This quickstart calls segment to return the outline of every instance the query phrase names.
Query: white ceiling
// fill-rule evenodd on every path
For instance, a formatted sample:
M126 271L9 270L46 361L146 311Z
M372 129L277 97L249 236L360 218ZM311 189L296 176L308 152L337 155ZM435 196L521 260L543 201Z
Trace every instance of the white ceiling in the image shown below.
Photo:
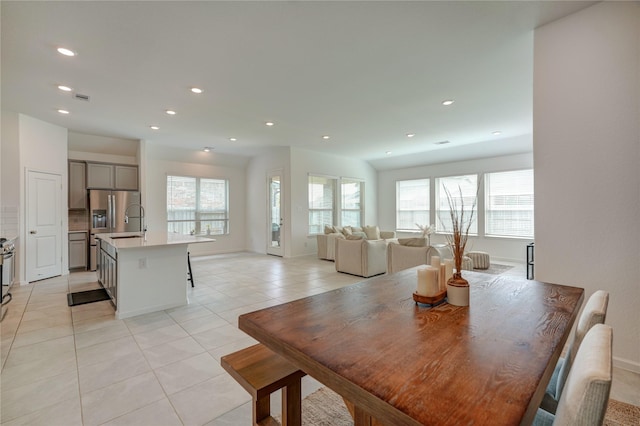
M147 140L155 144L198 150L208 145L223 153L252 156L272 146L293 146L365 159L378 169L382 169L532 151L533 29L595 3L579 1L445 2L242 2L152 2L21 2L1 1L2 108L26 114L76 132L118 138ZM88 103L56 89L60 83L73 87L75 93L91 96ZM74 59L62 56L54 50L63 45L79 53ZM204 94L194 95L188 89L193 86L204 88ZM445 99L456 100L450 108L440 104ZM60 107L71 111L65 117L56 112ZM178 115L166 116L165 109L175 109ZM265 121L275 121L274 127L264 126ZM444 140L451 141L446 145L434 144ZM156 132L149 125L161 126Z

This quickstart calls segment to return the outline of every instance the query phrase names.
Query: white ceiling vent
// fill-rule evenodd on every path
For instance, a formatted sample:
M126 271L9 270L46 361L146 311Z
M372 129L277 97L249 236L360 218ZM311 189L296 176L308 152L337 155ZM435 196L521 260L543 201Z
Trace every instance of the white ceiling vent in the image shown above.
M73 96L75 99L85 101L89 101L90 99L91 98L87 95L76 93L74 93Z

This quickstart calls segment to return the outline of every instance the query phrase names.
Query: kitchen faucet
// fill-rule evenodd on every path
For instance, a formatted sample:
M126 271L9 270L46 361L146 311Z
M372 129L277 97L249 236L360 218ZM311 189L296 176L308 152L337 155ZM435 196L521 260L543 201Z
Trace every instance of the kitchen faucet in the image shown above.
M144 241L147 241L147 227L145 223L145 212L144 208L141 204L137 203L131 203L133 204L129 204L125 210L124 219L125 223L129 223L129 219L128 212L129 208L133 207L134 206L139 206L140 208L140 217L142 221L143 233Z

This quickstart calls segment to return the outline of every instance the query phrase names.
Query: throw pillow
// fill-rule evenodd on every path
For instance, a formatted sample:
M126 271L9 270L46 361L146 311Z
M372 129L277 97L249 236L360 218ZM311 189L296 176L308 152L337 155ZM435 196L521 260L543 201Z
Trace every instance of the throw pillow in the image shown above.
M351 226L346 226L342 228L342 233L346 236L352 235L352 230Z
M401 245L412 247L425 247L427 246L426 242L427 238L399 238L397 242Z
M356 227L352 226L351 228L353 233L358 232L363 232L363 229L360 227Z
M324 234L330 234L335 232L334 227L330 225L325 225L324 228Z
M334 232L337 233L343 233L343 228L338 226L334 226L333 229L334 227Z
M352 234L352 236L354 236L359 237L363 239L367 239L367 237L365 233L361 231L357 232L358 231L354 231Z
M380 235L380 231L378 226L365 226L364 225L363 230L369 240L376 240L381 239Z
M346 239L349 240L358 240L367 239L363 237L362 233L358 233L356 234L351 234L346 236Z

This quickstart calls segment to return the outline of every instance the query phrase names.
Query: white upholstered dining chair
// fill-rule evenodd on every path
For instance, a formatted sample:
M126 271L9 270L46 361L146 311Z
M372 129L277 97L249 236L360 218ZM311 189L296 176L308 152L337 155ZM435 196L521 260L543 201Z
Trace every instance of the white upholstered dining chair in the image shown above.
M564 358L560 358L555 368L540 407L551 414L555 413L566 381L574 360L582 342L587 332L596 324L602 324L605 322L609 296L608 292L602 290L598 290L589 298L580 317L574 334Z
M561 397L555 415L547 412L539 408L533 423L534 426L599 426L603 424L608 404L612 379L612 344L613 332L610 326L603 324L596 324L589 331L584 338L576 356Z

